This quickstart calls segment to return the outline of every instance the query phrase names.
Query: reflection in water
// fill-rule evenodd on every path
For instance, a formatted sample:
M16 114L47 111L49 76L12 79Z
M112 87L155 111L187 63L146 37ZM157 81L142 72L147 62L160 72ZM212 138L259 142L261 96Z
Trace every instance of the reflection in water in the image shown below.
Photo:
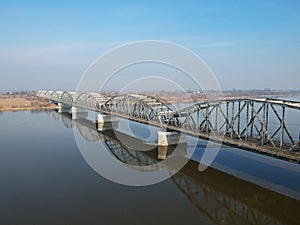
M189 161L186 166L171 178L178 188L189 200L195 207L204 213L216 224L298 224L299 220L298 212L299 210L299 201L282 195L230 175L216 169L210 168L200 173L198 170L198 163L194 161ZM98 132L95 124L87 120L80 120L72 121L70 116L66 114L62 114L52 111L51 113L55 119L63 121L64 125L69 128L76 127L82 136L89 142L96 142L101 141L105 143L109 151L119 160L130 165L152 165L159 161L157 157L161 149L155 148L150 151L137 151L119 142L116 136L113 132ZM173 150L168 146L168 154ZM132 139L132 137L127 138Z
M181 171L172 177L173 180L181 191L185 194L192 204L206 214L217 224L287 224L298 224L296 217L291 217L291 215L297 215L299 208L299 202L245 181L216 170L209 168L201 174L197 173L197 164L191 161Z

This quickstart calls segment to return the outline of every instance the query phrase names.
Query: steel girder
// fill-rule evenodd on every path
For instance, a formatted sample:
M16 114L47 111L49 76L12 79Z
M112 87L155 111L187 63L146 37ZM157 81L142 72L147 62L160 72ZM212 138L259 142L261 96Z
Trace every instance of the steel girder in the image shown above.
M299 136L293 124L289 124L286 120L286 114L300 113L300 103L292 101L288 101L271 99L235 99L233 100L224 100L198 103L180 110L170 115L170 122L173 126L182 128L182 130L190 130L195 133L205 133L220 137L224 136L236 140L242 144L247 142L251 142L258 146L268 145L274 150L280 150L284 148L290 151L299 151Z
M123 95L119 95L111 97L101 108L102 110L126 116L139 118L141 119L155 121L161 123L167 124L169 119L169 115L175 111L167 105L155 98L148 96L133 94L125 94Z
M91 93L83 93L79 94L75 100L74 105L78 106L79 108L80 106L82 107L94 110L100 109L103 104L109 99L103 95L93 92L89 92Z
M109 98L97 93L85 93L52 91L38 91L36 95L55 101L74 106L111 114L122 116L126 118L181 132L227 144L263 152L281 157L285 157L286 153L300 152L299 131L299 124L295 125L289 123L289 117L293 117L293 113L298 115L300 111L300 104L299 102L268 98L238 99L232 99L201 102L185 108L175 111L166 104L153 97L149 96L134 94L129 94L117 95ZM294 160L299 156L292 156Z

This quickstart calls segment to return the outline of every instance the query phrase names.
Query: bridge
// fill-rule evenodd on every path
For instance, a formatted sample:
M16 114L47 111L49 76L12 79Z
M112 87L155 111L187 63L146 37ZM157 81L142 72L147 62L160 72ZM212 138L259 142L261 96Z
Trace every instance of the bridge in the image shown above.
M150 96L135 94L123 94L109 97L102 94L93 92L87 93L83 93L63 91L38 91L36 94L37 97L48 99L59 106L59 112L72 112L72 119L83 118L87 117L87 110L93 111L98 113L98 122L105 123L113 123L111 116L114 116L158 127L167 131L158 136L158 145L170 145L179 140L175 138L174 134L181 133L198 137L220 143L285 159L300 162L300 136L299 129L300 125L290 121L293 119L300 118L300 102L269 98L255 98L225 99L199 102L183 108L179 110L175 110L172 106L154 97Z
M291 217L290 214L298 215L298 200L287 197L279 193L271 191L263 187L258 185L231 175L223 171L210 167L199 175L198 166L198 161L190 160L180 171L172 176L171 179L177 187L191 203L197 209L207 216L210 220L216 224L247 224L251 225L258 224L297 224L299 220L299 216ZM140 166L152 165L158 163L157 156L159 153L159 147L149 151L136 151L131 147L125 145L119 141L117 135L110 131L98 132L95 124L90 121L85 119L73 120L69 114L61 114L54 111L48 112L57 120L61 120L67 128L76 128L85 140L96 143L102 141L110 152L119 160L127 165ZM168 151L173 147L168 145ZM127 138L132 139L129 135Z

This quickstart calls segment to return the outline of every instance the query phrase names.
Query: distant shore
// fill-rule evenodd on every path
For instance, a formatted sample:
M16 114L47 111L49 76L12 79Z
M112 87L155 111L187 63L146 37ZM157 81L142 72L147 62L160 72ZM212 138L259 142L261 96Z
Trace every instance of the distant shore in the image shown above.
M0 95L0 112L9 111L17 111L38 110L50 110L57 109L57 105L54 104L44 99L40 99L30 95Z
M169 95L163 94L159 95L155 95L154 93L153 97L155 97L163 102L167 104L178 103L193 103L210 100L214 99L215 100L232 100L237 99L258 98L277 98L281 99L300 96L300 93L291 94L289 93L281 93L267 94L245 93L240 94L224 93L220 95L215 94L197 94L191 93L193 94L189 94L179 95L180 94Z

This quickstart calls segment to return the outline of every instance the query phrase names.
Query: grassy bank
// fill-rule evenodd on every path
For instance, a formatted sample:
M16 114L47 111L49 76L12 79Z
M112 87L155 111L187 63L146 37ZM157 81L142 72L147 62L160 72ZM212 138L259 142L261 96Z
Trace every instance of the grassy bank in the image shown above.
M3 111L16 111L29 110L50 109L55 109L58 107L57 106L44 99L40 99L33 96L27 95L0 95L0 112Z

